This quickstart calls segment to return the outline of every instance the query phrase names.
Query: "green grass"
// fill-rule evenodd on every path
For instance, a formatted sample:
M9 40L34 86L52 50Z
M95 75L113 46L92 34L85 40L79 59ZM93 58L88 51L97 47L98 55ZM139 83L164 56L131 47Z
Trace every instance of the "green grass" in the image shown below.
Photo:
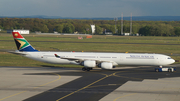
M84 39L80 40L77 39L78 36L60 35L33 35L29 34L31 35L23 35L30 43L32 46L38 50L43 51L74 51L95 52L119 52L140 53L152 53L173 54L180 54L180 42L180 37L165 37L145 36L138 36L140 37L134 36L94 36L90 39L86 39L84 35ZM0 66L23 66L34 67L32 66L39 67L47 66L58 67L80 67L82 66L70 65L57 65L44 63L36 61L20 56L12 54L5 52L0 52ZM16 47L12 35L8 34L0 34L0 50L16 50ZM180 56L170 56L175 59L180 60ZM149 43L147 44L124 44L126 43ZM103 42L101 43L85 43L87 42ZM179 44L179 45L169 45L171 44ZM63 41L67 43L63 43L60 41ZM76 43L76 42L80 42L81 43ZM70 43L67 42L72 42ZM163 44L161 45L158 44Z

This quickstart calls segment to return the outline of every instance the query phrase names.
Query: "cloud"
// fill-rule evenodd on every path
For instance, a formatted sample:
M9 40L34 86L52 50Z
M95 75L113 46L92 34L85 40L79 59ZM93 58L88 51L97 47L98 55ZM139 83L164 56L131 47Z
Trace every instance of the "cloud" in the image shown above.
M57 16L68 17L120 17L122 12L125 16L130 16L131 12L134 16L146 16L150 15L154 16L169 15L179 15L180 17L180 13L178 13L180 8L179 4L180 2L179 0L1 0L0 3L0 15L15 16L37 15Z

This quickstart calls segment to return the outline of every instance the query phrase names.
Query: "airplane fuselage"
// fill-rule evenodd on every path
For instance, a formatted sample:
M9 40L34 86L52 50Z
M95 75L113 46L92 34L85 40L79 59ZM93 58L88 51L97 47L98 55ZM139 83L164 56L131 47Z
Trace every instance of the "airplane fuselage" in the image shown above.
M77 59L88 60L93 60L101 62L108 62L112 63L113 66L118 65L146 65L159 66L171 64L175 62L175 60L170 57L166 55L160 54L153 54L135 53L101 53L95 52L97 53L89 52L23 52L23 54L26 54L25 57L33 59L39 61L48 63L59 64L79 64L78 62L71 60L69 60L72 58L74 59L79 58ZM54 54L56 54L60 56L60 57L67 58L71 58L69 59L65 59L55 57Z

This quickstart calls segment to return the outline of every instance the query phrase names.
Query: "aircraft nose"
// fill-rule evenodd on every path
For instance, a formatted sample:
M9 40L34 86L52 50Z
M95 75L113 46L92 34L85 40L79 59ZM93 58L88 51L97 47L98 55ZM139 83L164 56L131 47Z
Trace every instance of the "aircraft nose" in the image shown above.
M171 64L175 62L174 58L173 60L172 58Z

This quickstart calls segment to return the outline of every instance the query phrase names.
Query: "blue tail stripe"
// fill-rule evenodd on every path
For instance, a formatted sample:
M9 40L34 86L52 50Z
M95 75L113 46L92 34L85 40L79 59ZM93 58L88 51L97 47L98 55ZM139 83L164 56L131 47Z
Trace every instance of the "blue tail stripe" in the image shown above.
M31 46L27 46L29 47L26 47L18 51L28 51L33 52L37 52L39 51L35 49Z

